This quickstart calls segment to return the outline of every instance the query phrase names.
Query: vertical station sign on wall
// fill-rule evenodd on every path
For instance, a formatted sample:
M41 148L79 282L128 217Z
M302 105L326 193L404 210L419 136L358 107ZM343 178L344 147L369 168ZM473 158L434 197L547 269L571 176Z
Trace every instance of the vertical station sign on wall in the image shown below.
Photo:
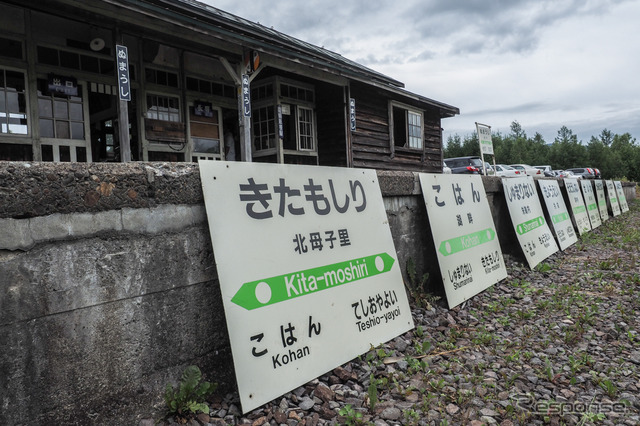
M454 307L508 276L482 181L480 175L420 174L419 176L446 294L449 307Z
M581 235L591 230L591 226L589 221L589 217L583 200L578 179L572 178L564 178L564 182L572 214L579 234Z
M365 352L413 328L413 322L376 174L373 170L250 163L206 161L199 163L205 202L243 412L249 411L323 374Z
M602 180L595 180L595 189L598 206L600 217L603 222L609 219L607 204L604 188L604 184Z
M538 183L551 221L551 226L555 233L561 250L564 250L579 240L576 234L562 194L557 180L538 179Z
M520 244L531 269L549 256L558 251L558 247L544 216L538 195L534 183L532 176L501 178L506 199L512 222Z
M620 208L623 213L629 211L629 209L622 185L620 181L614 181L614 185L616 190L618 201Z
M602 223L601 221L595 194L591 180L586 179L582 179L580 182L587 212L591 224L591 228L594 229L600 226Z
M612 215L615 217L620 215L621 213L620 207L614 183L610 180L606 180L605 183L606 184L608 200L612 210Z

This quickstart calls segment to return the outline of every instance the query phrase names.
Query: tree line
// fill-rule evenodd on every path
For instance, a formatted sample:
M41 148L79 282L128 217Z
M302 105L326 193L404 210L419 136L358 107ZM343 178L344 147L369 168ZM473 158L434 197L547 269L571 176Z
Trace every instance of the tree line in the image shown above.
M512 121L508 135L498 132L492 133L492 141L497 164L510 164L549 165L554 169L566 169L580 167L599 168L604 179L619 179L640 182L640 147L635 138L628 133L620 135L605 129L597 136L592 136L588 144L583 144L569 128L562 126L553 142L549 145L537 131L533 137L529 137L517 121ZM480 156L480 151L477 132L462 138L458 135L449 136L444 151L444 158L467 156ZM485 156L485 161L492 163L492 156Z

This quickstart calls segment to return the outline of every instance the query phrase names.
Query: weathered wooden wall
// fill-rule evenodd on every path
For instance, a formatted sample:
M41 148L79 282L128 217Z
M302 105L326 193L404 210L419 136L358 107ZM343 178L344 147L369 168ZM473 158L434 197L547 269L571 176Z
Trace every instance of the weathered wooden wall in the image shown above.
M435 109L423 110L424 116L423 150L417 150L395 147L392 152L391 144L389 118L389 99L388 94L384 95L374 88L355 83L351 87L351 96L356 99L356 130L352 135L353 166L384 170L430 172L438 172L442 171L441 138L441 125L439 111Z

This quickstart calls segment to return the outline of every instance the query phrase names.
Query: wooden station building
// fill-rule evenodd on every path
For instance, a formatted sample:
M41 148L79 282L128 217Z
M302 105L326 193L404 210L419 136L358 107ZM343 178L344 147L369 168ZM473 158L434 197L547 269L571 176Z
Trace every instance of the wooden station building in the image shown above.
M199 2L188 0L0 0L0 160L72 162L225 160L225 133L234 134L236 160L431 172L442 170L442 119L459 114L458 108L406 91L402 83L327 50Z

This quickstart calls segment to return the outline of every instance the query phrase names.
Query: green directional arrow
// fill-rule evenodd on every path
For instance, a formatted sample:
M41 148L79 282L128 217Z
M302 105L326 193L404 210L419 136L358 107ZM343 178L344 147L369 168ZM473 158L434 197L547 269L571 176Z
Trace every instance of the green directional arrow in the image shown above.
M586 210L584 206L576 206L578 207L574 207L573 210L574 214L584 213Z
M594 202L594 204L590 204L588 207L588 210L592 211L593 210L597 210L597 206Z
M540 216L530 220L517 225L516 230L518 234L522 235L541 226L545 223L544 217Z
M569 219L569 216L567 212L565 212L552 216L552 222L555 224L562 222Z
M259 308L317 292L326 289L360 280L390 271L395 259L386 253L378 254L318 267L289 273L277 276L244 283L232 298L232 302L248 310Z
M439 247L439 251L442 255L446 256L480 245L493 240L495 237L495 231L491 228L487 228L487 229L443 241Z

